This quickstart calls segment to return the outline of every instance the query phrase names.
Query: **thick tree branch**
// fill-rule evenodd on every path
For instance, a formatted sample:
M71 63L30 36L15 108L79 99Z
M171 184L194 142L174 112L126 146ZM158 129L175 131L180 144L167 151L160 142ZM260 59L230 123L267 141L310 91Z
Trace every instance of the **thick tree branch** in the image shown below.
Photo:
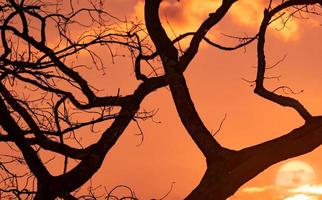
M227 151L222 154L222 160L215 158L210 161L214 165L208 165L206 172L200 183L195 190L187 196L186 200L203 199L213 199L224 200L236 192L238 188L251 179L270 166L280 161L307 153L318 147L322 144L322 117L312 117L299 102L288 97L279 96L266 90L263 85L265 69L266 67L264 49L266 28L269 24L272 17L278 12L291 6L300 5L307 5L319 3L322 0L310 1L305 1L291 0L283 3L270 11L266 10L262 24L259 32L258 47L258 72L255 92L270 100L280 104L292 107L299 112L306 121L305 125L283 136L267 142L247 148L237 152ZM208 191L212 191L210 194Z
M159 16L159 7L162 0L146 0L145 3L145 20L147 29L152 40L164 64L171 61L177 61L178 59L178 53L172 42L169 38L167 34L161 24L161 22Z
M19 104L16 100L10 93L4 85L0 82L0 92L1 94L11 107L13 109L21 116L28 125L37 138L39 138L43 137L43 135L39 128L37 124L32 117L24 107Z
M15 143L22 153L29 167L32 172L37 178L40 181L49 181L51 176L39 158L36 152L26 141L23 135L23 132L9 113L3 100L0 97L0 123L3 128L13 139Z
M160 54L169 84L170 88L178 113L183 124L194 141L207 159L211 157L216 157L222 149L218 142L213 138L211 133L207 129L200 118L195 108L188 89L183 75L183 71L178 70L181 65L180 65L177 57L178 53L172 42L168 37L161 24L158 12L160 1L154 1L146 0L145 7L145 18L148 31L152 40L155 43L157 50Z
M116 118L112 125L104 132L98 142L88 147L87 150L89 152L76 167L65 174L56 177L55 179L58 183L62 184L63 191L70 192L78 188L90 179L93 175L100 167L104 159L108 152L114 145L125 129L134 117L134 116L139 109L139 107L143 99L149 94L159 88L167 85L167 81L164 75L159 77L150 78L142 83L130 98L127 106L122 108L119 114Z
M243 149L238 152L238 157L235 161L235 167L230 173L231 182L235 184L234 187L237 189L242 185L263 171L267 168L276 163L281 161L308 153L318 147L322 144L322 117L313 117L302 126L294 130L287 134L272 140L250 147Z

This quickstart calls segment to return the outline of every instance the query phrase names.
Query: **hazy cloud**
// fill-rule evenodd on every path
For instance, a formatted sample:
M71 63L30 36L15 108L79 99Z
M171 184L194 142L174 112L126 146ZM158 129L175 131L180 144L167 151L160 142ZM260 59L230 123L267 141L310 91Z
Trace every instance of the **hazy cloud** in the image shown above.
M195 31L204 19L208 17L209 13L214 13L221 3L221 0L205 0L201 1L197 0L169 0L163 2L161 5L160 12L163 24L169 32L170 26L178 34L190 31ZM232 22L249 29L258 29L262 19L264 9L268 4L266 0L252 1L244 0L240 0L233 5L228 14ZM285 39L298 39L298 24L296 20L288 19L287 11L282 17L275 21L270 25L270 29L274 31L274 35ZM143 20L144 18L144 1L138 1L135 6L133 15ZM284 23L287 19L287 24Z
M237 198L241 200L247 200L256 199L257 197L261 197L261 199L266 200L270 200L274 199L279 200L321 200L322 194L322 185L304 185L297 187L293 188L287 187L281 187L273 185L267 185L269 186L265 186L247 187L243 188L236 194L236 198ZM234 200L234 198L230 199Z

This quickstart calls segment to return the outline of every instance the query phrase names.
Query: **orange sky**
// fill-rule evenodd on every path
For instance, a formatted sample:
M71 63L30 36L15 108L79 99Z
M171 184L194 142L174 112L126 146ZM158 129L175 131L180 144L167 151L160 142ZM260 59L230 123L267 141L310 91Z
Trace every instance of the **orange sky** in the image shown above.
M144 132L144 142L139 146L141 138L136 135L139 131L134 123L130 125L106 157L103 166L93 178L94 186L103 185L110 189L117 185L126 185L132 188L140 199L160 198L167 193L173 184L172 190L166 199L173 200L181 200L194 189L202 177L205 169L205 160L201 153L186 132L176 112L170 91L165 87L149 95L143 102L142 109L158 111L154 118L139 123ZM277 137L290 131L302 125L303 121L293 110L279 106L258 96L253 93L253 86L241 79L254 80L256 75L256 42L246 48L231 52L224 52L203 44L198 54L185 73L186 79L195 105L199 113L209 130L216 131L223 117L227 114L226 120L216 138L223 146L233 149L239 149ZM287 85L296 91L304 91L294 97L301 101L312 114L317 115L322 114L322 94L321 90L322 80L322 59L321 55L322 49L322 18L290 21L285 29L276 31L280 26L278 21L272 25L267 36L266 50L267 62L272 65L286 55L286 59L281 64L267 72L271 76L282 76L279 80L274 79L266 81L271 89L281 85ZM222 33L237 36L254 35L257 31L266 1L260 0L253 2L245 0L241 0L235 4L221 23L210 31L208 37L222 44L232 45L238 42L223 36ZM171 38L186 31L194 31L206 16L219 5L217 0L179 0L167 0L163 5L161 12L163 22ZM107 66L105 75L93 69L92 73L81 72L91 84L100 89L104 89L103 94L116 94L119 87L122 94L132 92L137 85L130 58L126 57L117 57L114 64L109 57L104 60ZM249 182L240 189L232 199L275 199L276 190L274 185L277 171L285 161L271 167ZM142 16L143 0L105 0L105 8L114 15L122 19L135 19L141 21ZM322 148L318 148L314 152L294 159L308 163L316 171L316 186L322 185L322 164L321 160ZM95 140L98 135L89 137L84 134L83 143L88 143ZM80 55L77 62L91 63L86 55ZM245 188L263 188L264 192L246 192ZM97 48L98 53L104 55L104 52ZM119 52L125 51L120 48Z

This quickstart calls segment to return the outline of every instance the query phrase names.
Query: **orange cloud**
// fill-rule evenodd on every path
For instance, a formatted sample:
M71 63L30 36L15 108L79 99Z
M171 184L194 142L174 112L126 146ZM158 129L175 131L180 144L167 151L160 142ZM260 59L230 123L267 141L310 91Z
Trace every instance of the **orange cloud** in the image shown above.
M175 35L179 35L186 32L196 31L204 19L208 17L209 13L215 12L218 7L220 6L221 2L220 0L205 0L201 1L197 0L183 0L179 1L173 0L168 0L161 3L160 13L163 25L171 38L175 38ZM239 0L233 5L228 14L231 18L232 21L242 26L253 29L258 29L262 19L264 8L267 7L267 1L265 0L254 1L244 0ZM269 29L273 32L275 36L285 40L296 39L298 38L299 27L296 20L288 20L287 21L287 12L284 16L275 21L270 25ZM143 21L144 17L144 2L139 0L135 6L132 18L135 17ZM287 23L285 26L285 19Z
M263 1L254 1L240 0L235 3L232 7L230 11L230 15L232 16L233 20L239 22L239 23L247 26L251 26L258 27L262 19L262 14L265 7L265 5Z
M216 10L220 6L220 1L206 0L201 1L193 0L183 0L179 1L165 1L161 4L160 13L161 18L163 25L171 38L174 38L179 35L186 32L196 31L204 19L206 19L208 15ZM134 12L132 18L136 17L140 20L144 20L144 2L140 1L135 5Z
M258 29L260 25L261 21L263 17L263 12L267 5L267 1L262 0L258 1L253 1L241 0L236 2L231 9L230 13L232 20L243 26L245 26ZM299 30L297 21L290 18L288 18L289 14L286 10L283 16L274 21L269 27L270 30L276 30L273 31L274 35L283 39L287 40L294 39L298 39L298 30Z

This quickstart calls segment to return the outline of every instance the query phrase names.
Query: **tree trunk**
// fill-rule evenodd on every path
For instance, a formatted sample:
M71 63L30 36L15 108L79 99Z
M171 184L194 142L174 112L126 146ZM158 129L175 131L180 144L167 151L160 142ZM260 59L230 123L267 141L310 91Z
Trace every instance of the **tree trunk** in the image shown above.
M207 169L201 181L197 187L184 199L187 200L224 200L231 196L232 195L237 191L238 187L233 187L237 185L232 183L229 177L229 166L228 166L226 161L222 161L220 162L216 162L210 165L208 165Z
M34 198L34 200L55 200L57 196L54 194L53 193L50 189L50 187L46 186L39 186L38 184L38 189L37 193Z

